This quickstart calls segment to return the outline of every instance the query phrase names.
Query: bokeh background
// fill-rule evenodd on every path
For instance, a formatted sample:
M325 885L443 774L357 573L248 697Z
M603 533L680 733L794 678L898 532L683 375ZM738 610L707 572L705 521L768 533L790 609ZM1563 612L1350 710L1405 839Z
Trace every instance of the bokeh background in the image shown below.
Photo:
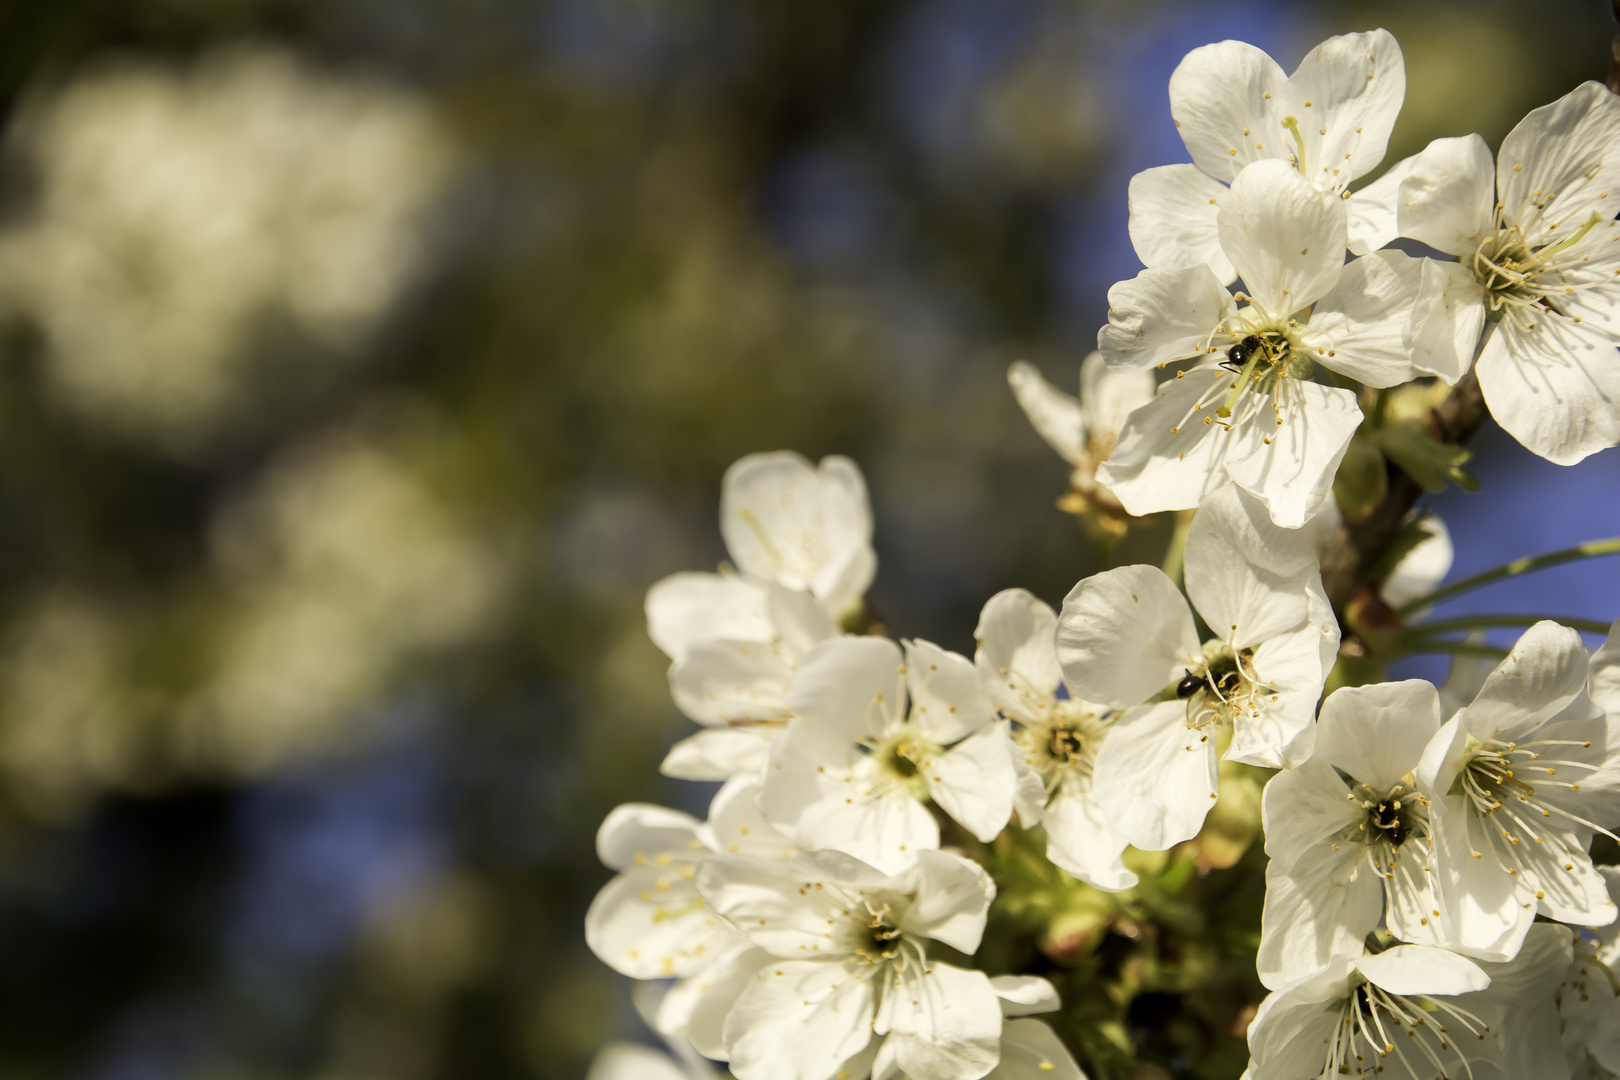
M642 594L661 575L722 560L715 510L724 466L756 449L849 454L867 471L881 565L871 602L890 630L968 651L979 605L996 589L1021 584L1055 602L1098 558L1074 520L1053 509L1067 469L1030 431L1004 386L1007 362L1026 357L1069 386L1104 317L1106 287L1139 268L1126 235L1125 184L1139 168L1186 160L1167 111L1166 78L1186 50L1230 36L1260 44L1288 68L1328 33L1388 26L1406 51L1409 96L1387 160L1472 130L1495 144L1524 112L1605 71L1614 26L1605 0L1290 3L1219 0L325 0L61 0L0 5L0 1076L25 1078L293 1080L577 1078L602 1040L641 1036L624 984L585 951L580 919L606 876L591 837L612 804L638 799L702 810L709 792L658 777L656 762L690 726L673 709L641 615ZM1567 470L1538 461L1491 428L1477 441L1480 496L1451 491L1432 501L1452 526L1459 573L1620 530L1620 451ZM1616 561L1556 570L1446 609L1620 616ZM1156 560L1168 536L1130 538L1117 557Z

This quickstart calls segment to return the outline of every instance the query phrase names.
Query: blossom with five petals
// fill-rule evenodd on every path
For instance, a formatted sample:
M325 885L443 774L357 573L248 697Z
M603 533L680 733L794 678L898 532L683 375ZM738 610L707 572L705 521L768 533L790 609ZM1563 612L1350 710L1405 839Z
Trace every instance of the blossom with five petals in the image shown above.
M1484 317L1496 323L1475 364L1481 390L1495 420L1529 450L1559 464L1573 464L1620 441L1620 229L1611 198L1620 198L1620 99L1600 83L1588 82L1551 104L1532 111L1507 135L1494 166L1488 145L1477 135L1436 140L1419 154L1396 165L1378 183L1386 201L1386 213L1367 222L1352 244L1365 251L1399 234L1458 257L1457 264L1430 263L1417 311L1453 309L1462 338L1472 341Z
M1428 801L1447 933L1473 954L1492 959L1512 957L1538 912L1553 919L1591 927L1614 922L1617 909L1587 852L1593 833L1620 825L1620 714L1603 711L1620 703L1610 699L1620 649L1613 648L1615 638L1590 661L1578 632L1545 620L1529 628L1468 704L1440 728L1426 748L1414 778Z
M939 847L939 826L925 804L932 800L981 841L993 840L1012 816L1016 781L1014 751L970 660L923 640L906 641L904 652L887 638L850 636L827 641L805 656L788 695L795 717L770 747L764 770L760 806L767 820L804 847L840 850L890 872L898 872L921 850Z
M1230 485L1210 496L1193 517L1186 544L1185 569L1190 603L1219 636L1201 644L1188 603L1172 580L1154 566L1128 566L1080 581L1064 602L1057 629L1057 652L1066 685L1083 699L1127 710L1114 724L1094 763L1093 793L1113 829L1141 850L1161 850L1196 834L1216 796L1220 742L1230 732L1226 759L1277 768L1299 764L1310 755L1315 736L1314 709L1338 648L1339 630L1322 587L1315 554L1304 534L1275 526L1256 499Z
M1114 717L1111 709L1071 697L1065 688L1054 641L1057 617L1050 607L1023 589L1010 589L997 594L984 606L975 635L979 646L974 659L989 698L1013 725L1020 777L1016 807L1024 827L1045 826L1048 860L1093 887L1116 892L1135 885L1138 877L1125 867L1120 857L1128 842L1111 828L1092 788L1097 757Z
M1183 361L1193 362L1159 387L1157 399L1128 416L1113 453L1096 474L1132 514L1191 508L1229 479L1263 500L1277 524L1297 529L1319 509L1361 416L1354 392L1312 380L1319 365L1374 387L1389 387L1415 377L1407 328L1421 282L1423 260L1384 250L1345 263L1346 211L1342 199L1319 191L1286 162L1262 159L1239 172L1216 215L1220 244L1243 279L1242 308L1209 267L1151 268L1109 289L1109 322L1099 333L1099 350L1113 369L1161 367Z
M697 889L710 908L774 960L755 973L726 1018L724 1030L732 1071L741 1080L831 1080L846 1060L866 1049L874 1035L886 1036L872 1068L876 1076L898 1071L935 1080L974 1080L990 1072L999 1059L1003 1017L996 992L986 974L928 959L926 941L931 938L967 954L977 950L995 887L976 863L939 851L919 851L908 868L894 877L838 851L806 851L786 860L717 855L698 868Z
M1403 943L1378 953L1338 957L1321 970L1294 981L1265 998L1248 1030L1251 1080L1330 1080L1341 1075L1432 1080L1461 1076L1528 1075L1505 1070L1507 1062L1520 1060L1526 1048L1505 1044L1503 1018L1522 1002L1553 994L1572 958L1569 929L1543 923L1512 962L1479 963L1447 950Z
M1353 952L1382 919L1392 935L1410 943L1448 946L1435 887L1435 856L1425 797L1418 791L1414 774L1429 742L1441 726L1439 694L1433 685L1420 680L1339 689L1328 697L1321 710L1314 753L1304 764L1278 774L1265 787L1262 810L1268 867L1257 965L1262 982L1272 990L1321 968L1335 956Z

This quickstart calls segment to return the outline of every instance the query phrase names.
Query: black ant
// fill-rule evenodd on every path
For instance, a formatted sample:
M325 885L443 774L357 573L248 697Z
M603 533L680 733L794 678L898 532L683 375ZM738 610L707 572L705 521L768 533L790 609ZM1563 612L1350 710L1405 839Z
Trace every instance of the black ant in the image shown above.
M1251 334L1227 350L1227 359L1219 365L1235 373L1239 373L1254 353L1264 348L1264 343L1260 337Z
M1407 829L1399 817L1397 808L1393 805L1380 803L1375 814L1375 823L1385 831L1392 846L1399 847L1404 843L1408 835Z

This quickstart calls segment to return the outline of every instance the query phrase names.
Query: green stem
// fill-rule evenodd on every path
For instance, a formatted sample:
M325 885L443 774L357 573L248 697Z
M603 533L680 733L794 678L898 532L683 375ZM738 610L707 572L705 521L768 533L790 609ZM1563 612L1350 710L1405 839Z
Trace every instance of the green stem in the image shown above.
M1186 543L1192 519L1192 511L1181 511L1176 513L1176 521L1166 553L1161 564L1161 568L1165 574L1179 585L1182 579Z
M1457 655L1472 656L1500 659L1508 655L1510 649L1464 641L1454 641L1425 639L1409 643L1403 642L1404 652L1417 654L1424 653L1449 653Z
M1406 628L1405 635L1424 635L1480 628L1528 626L1541 621L1552 621L1584 633L1606 635L1610 629L1610 625L1597 620L1570 617L1523 614L1506 614L1502 615L1476 615L1416 624Z
M1465 579L1427 595L1410 601L1399 608L1398 613L1404 616L1416 610L1434 605L1446 599L1498 581L1577 560L1620 554L1620 537L1612 537L1541 555L1524 557Z

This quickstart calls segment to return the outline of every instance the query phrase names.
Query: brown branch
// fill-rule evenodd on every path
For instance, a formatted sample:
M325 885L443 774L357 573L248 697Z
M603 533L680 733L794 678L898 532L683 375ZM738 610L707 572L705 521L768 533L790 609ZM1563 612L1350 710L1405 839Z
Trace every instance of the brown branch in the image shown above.
M1344 523L1324 550L1321 561L1324 586L1336 609L1342 609L1362 588L1371 569L1395 537L1423 490L1416 481L1392 463L1388 463L1388 491L1383 501L1370 517L1358 524ZM1438 440L1457 445L1466 444L1483 421L1486 413L1485 403L1472 367L1443 402L1430 412L1431 434Z

